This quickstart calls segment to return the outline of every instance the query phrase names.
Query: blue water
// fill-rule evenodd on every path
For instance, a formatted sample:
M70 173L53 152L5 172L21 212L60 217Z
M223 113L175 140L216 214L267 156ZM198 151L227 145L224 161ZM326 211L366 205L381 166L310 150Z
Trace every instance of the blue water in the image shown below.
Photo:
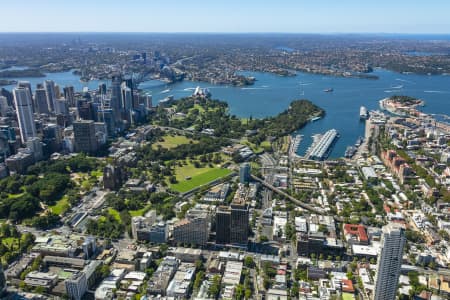
M90 81L87 83L79 81L80 77L73 74L71 70L66 72L46 73L46 77L31 77L9 78L5 78L7 79L21 81L28 81L31 83L33 91L38 83L42 83L46 80L52 80L59 85L61 92L64 86L70 85L74 86L76 91L81 91L86 85L91 89L97 89L99 84L107 81L102 80L98 80ZM21 70L26 69L26 67L12 67L5 70ZM2 86L10 91L16 85L14 85Z
M309 124L298 132L305 135L299 147L299 153L303 154L312 142L311 135L318 133L323 133L332 128L338 129L340 137L329 157L339 157L343 155L347 146L355 143L358 137L364 135L364 123L359 120L359 110L362 105L366 106L369 110L378 109L378 101L391 95L398 94L413 96L426 100L426 105L422 110L429 113L450 113L450 76L440 76L408 75L377 69L374 74L380 76L379 80L334 77L302 73L295 77L282 77L268 73L252 72L243 72L243 74L256 77L257 81L254 86L245 87L216 86L209 84L185 81L168 86L160 82L154 81L145 83L139 86L152 94L155 102L169 95L173 95L177 98L190 95L197 85L209 88L214 98L224 100L229 103L231 113L243 117L261 117L274 115L286 109L291 101L295 99L309 99L327 112L325 118ZM326 93L322 90L333 87L334 92ZM172 89L167 93L160 93L168 88Z
M168 85L160 81L149 81L142 83L139 87L153 95L153 102L157 103L169 95L179 98L191 95L196 86L206 87L210 89L213 98L228 102L231 113L241 117L262 117L274 115L286 109L291 101L297 99L309 99L327 112L325 118L308 124L298 132L305 136L299 147L299 153L303 154L312 141L311 136L317 133L323 133L332 128L338 129L340 137L329 157L338 157L343 156L346 146L354 144L358 137L364 134L364 124L359 119L359 108L363 105L370 109L378 109L378 101L393 94L399 94L412 96L424 99L427 105L421 109L425 112L430 113L450 114L450 76L444 76L436 75L432 76L408 74L401 74L379 69L375 69L374 74L379 76L380 80L374 80L351 78L346 78L300 73L295 77L282 77L268 73L254 72L243 72L243 74L257 78L255 85L247 87L236 87L210 84L199 82L184 81ZM69 72L51 73L45 78L18 78L18 80L26 80L31 81L34 87L37 82L41 82L45 79L52 79L62 87L68 84L74 85L77 91L81 90L86 84L80 82L78 77ZM94 81L86 85L92 89L97 88L99 81ZM334 92L326 93L322 90L333 87ZM163 93L167 88L171 91Z

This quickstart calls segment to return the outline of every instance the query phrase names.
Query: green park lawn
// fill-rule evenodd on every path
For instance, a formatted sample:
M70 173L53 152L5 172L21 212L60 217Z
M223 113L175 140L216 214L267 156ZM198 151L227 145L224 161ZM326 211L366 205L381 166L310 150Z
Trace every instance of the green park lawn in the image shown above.
M170 187L175 190L182 193L189 191L195 188L206 184L212 181L223 177L231 173L231 170L219 168L203 167L205 168L195 168L193 164L189 164L182 167L176 167L175 172L178 183L174 184L170 184Z
M271 143L268 141L265 141L261 142L260 146L264 149L269 150L271 149Z
M343 293L342 295L342 299L345 300L353 300L355 299L353 295L349 293Z
M259 154L263 152L264 152L264 148L263 148L260 146L258 146L252 143L247 140L242 140L242 144L243 144L249 147L255 154Z
M173 136L167 135L163 137L164 141L155 143L152 147L155 149L160 145L164 148L169 149L175 148L179 145L184 144L188 144L191 142L196 142L191 139L184 136L178 135Z
M61 215L65 213L70 207L70 205L68 201L68 197L67 196L63 196L62 198L55 203L55 205L51 206L49 206L49 208L54 214Z
M132 217L139 216L143 216L146 212L150 210L151 206L149 203L148 205L147 205L141 209L137 210L133 210L129 211L130 216Z
M121 221L120 213L116 210L113 208L108 208L108 213L114 217L118 222L122 222Z
M205 110L201 105L197 104L195 104L193 108L190 109L189 113L190 113L195 109L197 109L200 114L204 113L205 111Z
M95 170L91 172L91 176L98 177L99 177L103 176L103 172L100 170Z

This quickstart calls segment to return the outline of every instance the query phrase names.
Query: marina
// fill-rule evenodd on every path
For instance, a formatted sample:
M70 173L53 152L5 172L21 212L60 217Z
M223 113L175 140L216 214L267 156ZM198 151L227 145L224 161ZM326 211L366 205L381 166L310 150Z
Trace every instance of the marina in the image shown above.
M298 148L303 136L299 134L298 134L293 137L293 139L291 136L289 151L289 155L290 157L294 157L298 156L297 152L298 150Z

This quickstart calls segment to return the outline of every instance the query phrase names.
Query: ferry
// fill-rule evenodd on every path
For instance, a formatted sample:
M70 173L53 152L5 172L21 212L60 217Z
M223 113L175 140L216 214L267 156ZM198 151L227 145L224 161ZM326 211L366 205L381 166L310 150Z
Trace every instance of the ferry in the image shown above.
M159 101L159 103L166 103L170 101L174 100L174 96L172 95L169 96Z
M332 88L328 88L323 91L325 92L332 92L335 90Z
M360 119L363 120L367 119L369 117L368 112L366 107L362 106L360 108Z

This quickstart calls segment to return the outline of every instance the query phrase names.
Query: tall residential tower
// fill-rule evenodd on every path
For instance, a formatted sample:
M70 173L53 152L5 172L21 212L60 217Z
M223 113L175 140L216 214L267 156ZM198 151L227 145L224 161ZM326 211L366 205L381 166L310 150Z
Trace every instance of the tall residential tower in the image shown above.
M377 269L377 273L375 281L375 285L374 300L395 300L400 271L402 262L403 250L406 240L404 227L400 224L394 223L390 223L382 228L381 251L378 258Z

